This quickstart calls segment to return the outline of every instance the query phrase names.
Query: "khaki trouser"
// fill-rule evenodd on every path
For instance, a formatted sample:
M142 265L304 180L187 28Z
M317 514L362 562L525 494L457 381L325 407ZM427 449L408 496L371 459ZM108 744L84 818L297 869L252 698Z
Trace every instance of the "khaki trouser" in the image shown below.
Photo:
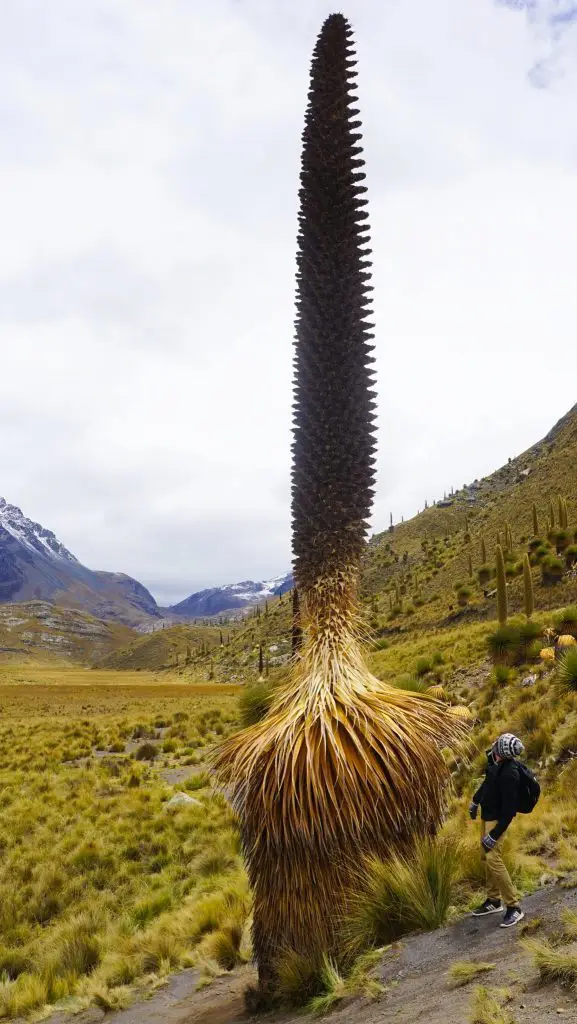
M503 837L501 837L493 849L485 853L486 880L487 886L487 897L492 900L502 899L506 906L516 906L518 902L518 894L512 882L502 856L502 849ZM485 835L495 827L498 822L483 822L483 834Z

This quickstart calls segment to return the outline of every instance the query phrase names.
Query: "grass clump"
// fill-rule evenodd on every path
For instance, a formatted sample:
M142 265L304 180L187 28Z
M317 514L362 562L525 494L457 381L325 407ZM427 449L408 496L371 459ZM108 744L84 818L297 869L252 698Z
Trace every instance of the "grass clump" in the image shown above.
M319 979L322 991L311 999L306 1008L313 1017L321 1017L327 1014L337 1005L345 999L360 996L372 1000L377 999L385 990L384 986L373 976L374 969L381 958L383 950L377 949L368 952L358 958L349 972L344 977L330 959L325 958L321 967Z
M471 1009L469 1019L470 1024L516 1024L515 1019L503 1004L496 994L491 993L487 988L479 986L475 991L472 1001Z
M495 969L496 964L492 963L465 961L456 961L450 968L448 972L451 987L455 988L462 987L477 979L482 974L487 973Z
M157 757L159 753L158 747L153 743L147 741L139 746L134 755L136 760L149 761L154 761Z
M373 975L386 950L379 948L365 952L357 957L347 971L343 972L330 957L325 956L318 962L293 950L286 951L279 961L277 968L277 998L281 1005L288 1007L301 1007L314 1017L323 1017L345 999L360 996L372 1000L378 998L386 989Z
M446 922L454 900L459 868L460 845L449 839L427 839L419 840L408 858L398 856L388 861L372 858L368 860L366 875L353 899L347 929L352 947L381 946L405 934L415 931L427 931L442 927Z
M414 676L408 673L401 675L394 681L392 685L401 690L417 693L426 693L429 687L429 685L424 678Z
M563 950L554 948L549 942L535 939L529 939L524 942L526 950L530 953L534 965L539 973L540 981L544 984L556 982L573 991L577 991L577 955Z
M244 691L239 699L239 707L241 723L244 728L258 723L265 717L269 710L274 694L274 689L270 684L264 683L258 683L249 687Z

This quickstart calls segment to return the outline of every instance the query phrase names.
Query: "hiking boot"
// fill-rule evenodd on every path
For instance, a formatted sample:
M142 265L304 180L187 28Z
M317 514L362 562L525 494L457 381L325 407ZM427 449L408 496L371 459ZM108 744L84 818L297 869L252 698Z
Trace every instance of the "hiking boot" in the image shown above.
M507 907L506 911L501 927L506 928L512 927L516 925L524 919L525 915L522 909L518 906L514 906L512 907Z
M502 912L504 908L501 900L496 900L488 898L477 908L473 912L472 916L476 917L480 917Z

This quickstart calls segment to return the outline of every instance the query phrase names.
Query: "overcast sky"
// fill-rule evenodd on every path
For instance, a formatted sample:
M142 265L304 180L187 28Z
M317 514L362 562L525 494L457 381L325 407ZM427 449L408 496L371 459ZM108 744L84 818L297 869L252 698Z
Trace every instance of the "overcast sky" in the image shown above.
M320 24L334 6L320 0L3 0L0 40L0 425L0 493L50 529L89 567L127 572L147 584L161 602L178 599L201 587L278 574L290 563L289 480L290 390L297 182L309 59ZM577 400L577 49L574 2L531 0L350 0L344 10L356 30L374 256L380 416L378 482L374 529L411 514L443 492L489 472L540 438Z

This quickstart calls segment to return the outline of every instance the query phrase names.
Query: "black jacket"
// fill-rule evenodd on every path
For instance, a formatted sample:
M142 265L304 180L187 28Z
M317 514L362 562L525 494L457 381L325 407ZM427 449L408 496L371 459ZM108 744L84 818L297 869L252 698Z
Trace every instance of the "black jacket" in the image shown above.
M491 835L497 841L504 833L517 813L520 778L519 768L515 760L508 760L495 764L490 762L487 768L484 780L474 796L472 801L481 807L482 821L497 821L497 825L492 829Z

